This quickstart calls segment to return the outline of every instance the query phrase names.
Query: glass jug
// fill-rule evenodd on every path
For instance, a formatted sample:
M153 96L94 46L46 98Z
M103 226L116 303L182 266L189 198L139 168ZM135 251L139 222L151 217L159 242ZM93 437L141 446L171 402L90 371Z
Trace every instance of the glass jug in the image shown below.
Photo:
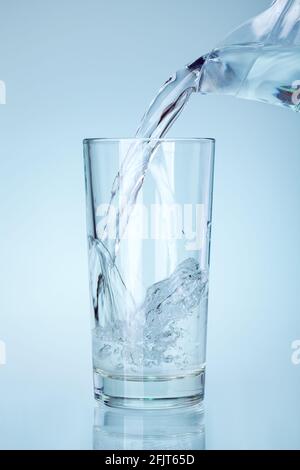
M300 0L276 0L269 8L259 15L248 21L234 31L216 48L211 52L187 66L188 69L198 73L198 92L205 94L209 93L233 95L242 98L261 101L290 108L296 111L300 111Z

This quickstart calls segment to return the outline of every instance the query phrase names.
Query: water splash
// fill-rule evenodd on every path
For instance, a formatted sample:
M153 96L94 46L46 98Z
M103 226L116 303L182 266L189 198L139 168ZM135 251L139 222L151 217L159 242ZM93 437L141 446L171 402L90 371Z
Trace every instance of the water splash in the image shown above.
M177 369L189 368L197 370L202 344L189 340L195 334L194 330L202 313L206 310L206 306L208 291L208 277L207 272L200 269L199 265L195 259L189 258L182 262L170 277L153 285L148 289L143 304L136 310L122 316L119 311L112 315L114 311L110 310L110 318L114 318L114 322L108 321L102 326L94 328L93 337L94 365L101 370L131 374L137 374L148 369L158 368L162 372L167 365L169 371L172 366ZM115 279L112 292L123 292L123 285L120 279ZM112 309L111 297L107 296L107 305L102 304L101 317L107 308ZM190 348L186 345L190 343Z

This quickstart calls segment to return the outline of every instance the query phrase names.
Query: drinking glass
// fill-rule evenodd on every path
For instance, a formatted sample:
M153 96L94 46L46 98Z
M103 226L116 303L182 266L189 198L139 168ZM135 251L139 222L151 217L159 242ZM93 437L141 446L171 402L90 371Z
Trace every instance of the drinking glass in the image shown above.
M84 154L87 209L87 228L91 308L93 323L92 337L95 398L111 406L136 408L140 407L159 408L191 405L203 400L205 381L208 292L215 141L212 139L85 139Z
M94 411L93 442L93 446L94 450L166 450L174 449L179 450L205 450L206 446L205 437L205 411L203 405L196 405L170 409L147 409L143 410L139 409L117 408L113 408L105 405L96 407Z

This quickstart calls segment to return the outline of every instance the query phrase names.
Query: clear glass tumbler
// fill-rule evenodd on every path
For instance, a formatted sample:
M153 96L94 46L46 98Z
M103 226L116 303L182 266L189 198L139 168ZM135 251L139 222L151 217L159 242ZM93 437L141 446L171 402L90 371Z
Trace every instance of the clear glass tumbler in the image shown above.
M208 292L214 159L214 139L85 139L84 144L87 208L87 225L91 305L93 320L93 358L95 398L112 406L129 407L150 407L155 408L180 406L199 402L204 398Z

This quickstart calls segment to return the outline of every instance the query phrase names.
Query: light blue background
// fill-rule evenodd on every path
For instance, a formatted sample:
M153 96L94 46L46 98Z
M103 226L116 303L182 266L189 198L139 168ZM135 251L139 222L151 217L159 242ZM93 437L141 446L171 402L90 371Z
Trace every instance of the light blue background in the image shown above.
M92 444L93 404L92 396L89 307L86 252L83 168L81 140L85 137L131 137L146 106L160 85L173 71L211 49L231 29L268 6L270 0L163 0L98 0L0 1L0 77L7 85L7 105L0 105L0 214L1 218L0 337L7 344L7 365L0 367L0 448L89 448ZM216 138L217 144L208 351L206 430L207 448L300 448L300 367L291 363L291 342L300 338L299 258L300 189L299 116L290 111L253 102L240 101L229 97L195 96L170 135L180 137L199 136Z

